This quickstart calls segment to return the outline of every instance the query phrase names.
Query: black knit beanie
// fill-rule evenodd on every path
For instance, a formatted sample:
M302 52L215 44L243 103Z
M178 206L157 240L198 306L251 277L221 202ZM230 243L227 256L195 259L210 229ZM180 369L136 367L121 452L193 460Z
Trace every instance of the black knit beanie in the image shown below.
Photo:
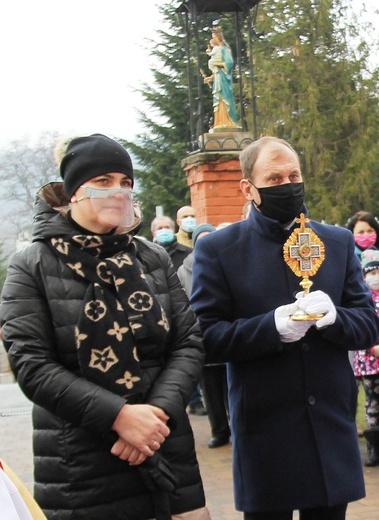
M95 134L85 137L74 138L69 144L60 165L60 173L63 180L64 189L70 198L80 186L88 180L97 176L113 172L126 174L133 182L133 168L131 159L125 148L120 144L112 139L100 134Z

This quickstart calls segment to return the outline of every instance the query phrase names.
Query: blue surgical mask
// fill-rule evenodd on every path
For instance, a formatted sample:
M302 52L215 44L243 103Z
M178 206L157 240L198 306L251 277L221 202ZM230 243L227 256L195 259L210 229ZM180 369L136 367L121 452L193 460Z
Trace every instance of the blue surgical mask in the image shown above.
M156 231L155 235L155 239L159 244L163 245L171 243L174 239L174 232L170 229L166 228L162 228L162 229Z
M181 227L184 231L188 233L192 233L194 230L196 226L196 220L194 217L190 216L182 219L181 223Z

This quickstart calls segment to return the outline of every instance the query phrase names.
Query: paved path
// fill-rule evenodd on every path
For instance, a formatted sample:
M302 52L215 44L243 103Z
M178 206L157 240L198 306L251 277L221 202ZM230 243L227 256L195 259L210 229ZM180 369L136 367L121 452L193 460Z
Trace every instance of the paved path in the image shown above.
M31 404L23 395L16 384L0 384L0 455L14 470L31 491L33 486L31 440ZM190 415L195 435L197 452L202 474L208 506L213 520L242 520L242 515L234 510L231 470L231 445L213 449L206 448L210 433L207 417L201 417ZM347 520L379 520L379 467L364 469L367 495L365 499L351 504L348 509ZM362 455L366 449L362 443Z
M242 514L235 511L233 501L231 466L232 457L231 446L227 446L214 449L207 448L207 442L209 438L209 429L207 417L191 416L191 421L195 433L197 453L203 479L208 506L211 513L212 520L242 520ZM348 506L347 520L379 520L379 467L364 469L366 488L366 498L360 501L352 503ZM361 447L362 456L364 457L366 448L362 442ZM298 513L294 514L294 520L298 519Z

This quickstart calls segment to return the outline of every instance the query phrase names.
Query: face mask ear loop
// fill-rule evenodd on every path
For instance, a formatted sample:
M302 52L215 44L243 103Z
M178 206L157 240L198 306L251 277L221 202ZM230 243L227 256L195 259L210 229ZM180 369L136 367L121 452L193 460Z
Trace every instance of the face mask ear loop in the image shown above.
M259 192L258 188L256 187L250 179L246 179L251 185L252 186ZM251 200L256 208L259 208L260 204L258 205L256 201L252 198Z

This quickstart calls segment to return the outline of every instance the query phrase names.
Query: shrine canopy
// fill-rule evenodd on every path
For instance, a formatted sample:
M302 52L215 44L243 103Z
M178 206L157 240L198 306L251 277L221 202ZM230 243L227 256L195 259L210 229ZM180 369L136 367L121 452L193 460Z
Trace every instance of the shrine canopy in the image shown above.
M226 12L243 12L245 13L252 8L260 3L261 0L187 0L180 5L177 12L193 12L194 10L199 14L207 12L215 12L219 13Z

